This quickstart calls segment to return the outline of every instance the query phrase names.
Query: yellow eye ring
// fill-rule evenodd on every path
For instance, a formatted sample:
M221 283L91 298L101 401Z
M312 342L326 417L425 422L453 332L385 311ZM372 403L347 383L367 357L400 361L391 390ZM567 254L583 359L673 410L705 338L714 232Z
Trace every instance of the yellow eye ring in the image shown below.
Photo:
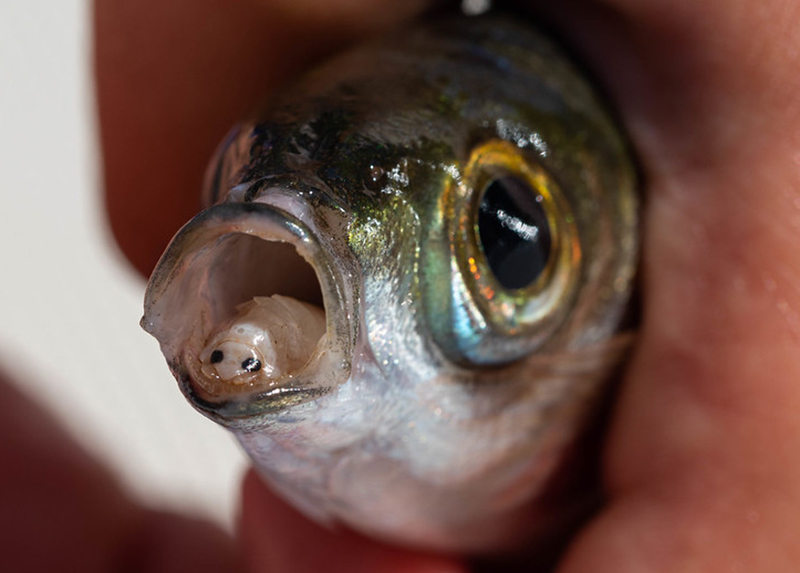
M568 310L580 275L581 251L577 228L571 209L558 185L542 166L522 150L507 141L491 140L474 148L463 170L462 179L453 191L454 259L473 302L486 322L499 336L520 335L541 340L552 333ZM534 194L549 227L550 245L545 266L534 280L521 288L509 288L500 281L493 271L481 241L478 219L482 201L487 190L494 182L507 177L518 180Z

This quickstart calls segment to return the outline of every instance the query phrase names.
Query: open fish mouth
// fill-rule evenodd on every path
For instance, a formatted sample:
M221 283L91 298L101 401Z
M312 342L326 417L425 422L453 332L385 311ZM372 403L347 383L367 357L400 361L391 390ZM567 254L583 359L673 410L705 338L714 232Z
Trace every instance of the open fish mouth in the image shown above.
M142 327L156 338L184 394L202 413L228 426L250 425L255 414L279 410L325 395L349 378L356 316L341 262L336 262L311 227L283 209L262 203L240 202L219 204L200 213L179 231L160 260L147 289Z

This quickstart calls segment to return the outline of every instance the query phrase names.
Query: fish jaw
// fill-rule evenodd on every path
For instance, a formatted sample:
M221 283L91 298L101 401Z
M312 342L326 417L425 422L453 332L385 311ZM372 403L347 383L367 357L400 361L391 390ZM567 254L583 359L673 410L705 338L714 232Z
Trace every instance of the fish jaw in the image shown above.
M343 260L340 248L334 264L329 243L321 242L310 225L281 208L263 203L232 202L219 204L200 213L182 228L161 258L147 289L142 327L159 341L163 353L185 396L202 413L228 427L249 427L262 421L258 414L279 410L326 395L350 377L353 342L357 335L358 323L350 318L359 314L352 281L353 271ZM295 270L310 276L309 267L313 270L313 281L307 277L301 282L318 284L325 313L325 331L305 366L276 378L270 378L260 372L236 384L204 375L208 365L202 361L208 341L218 337L218 328L235 318L237 306L259 297L280 294L274 281ZM290 268L270 263L274 248L296 250Z

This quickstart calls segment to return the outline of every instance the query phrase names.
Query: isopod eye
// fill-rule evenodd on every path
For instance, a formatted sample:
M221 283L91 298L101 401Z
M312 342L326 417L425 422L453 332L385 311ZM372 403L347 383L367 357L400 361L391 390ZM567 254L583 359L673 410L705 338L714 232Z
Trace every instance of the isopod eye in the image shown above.
M210 341L205 351L201 353L202 371L205 375L213 379L218 379L232 383L243 383L252 379L254 374L264 369L264 359L256 346L245 340L230 338L230 331L225 331L216 339Z
M507 289L520 289L529 286L542 274L549 260L552 240L546 214L542 206L543 196L531 189L529 184L517 177L505 175L490 182L481 199L478 216L478 231L481 245L492 273L501 285Z
M251 372L257 372L261 370L262 366L261 362L257 359L250 357L252 358L248 358L241 363L241 366L244 371ZM213 354L212 359L213 361Z

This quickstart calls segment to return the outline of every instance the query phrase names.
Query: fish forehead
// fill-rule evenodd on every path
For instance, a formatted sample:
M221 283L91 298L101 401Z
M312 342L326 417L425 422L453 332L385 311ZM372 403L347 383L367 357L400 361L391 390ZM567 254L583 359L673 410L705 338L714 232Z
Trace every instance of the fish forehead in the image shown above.
M424 180L433 177L435 189L443 176L457 177L474 143L494 137L505 140L531 152L569 188L580 178L590 152L611 148L604 160L588 167L595 171L615 169L620 143L609 119L573 66L555 54L548 40L506 19L487 18L464 25L462 21L445 21L381 40L372 50L362 49L339 56L272 98L264 112L240 129L238 145L246 150L228 186L284 175L300 186L320 186L326 192L309 198L313 202L332 202L354 213L369 209L372 218L392 205L394 195L402 194L405 201L420 206L419 213L430 211L432 189ZM384 181L374 181L375 167L383 171Z

